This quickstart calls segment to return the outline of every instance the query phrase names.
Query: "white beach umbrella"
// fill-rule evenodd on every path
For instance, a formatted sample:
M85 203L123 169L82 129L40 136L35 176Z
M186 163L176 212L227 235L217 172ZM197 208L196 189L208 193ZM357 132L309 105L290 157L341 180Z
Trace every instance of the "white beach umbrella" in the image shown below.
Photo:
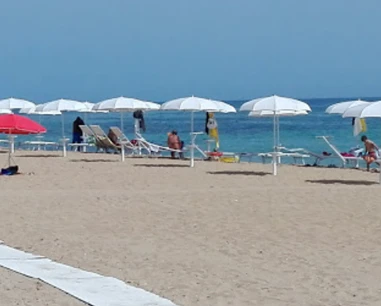
M191 157L190 166L194 168L194 148L201 152L200 153L204 154L195 144L195 140L196 134L194 134L194 112L201 112L199 111L208 112L224 112L222 113L231 112L236 112L236 110L230 105L224 102L215 100L208 99L197 97L191 96L193 97L185 97L172 100L166 102L161 105L161 110L170 111L186 111L191 112Z
M147 101L143 101L147 104L148 108L149 109L145 109L145 111L160 110L161 105L157 103Z
M88 102L86 101L87 102L82 102L85 106L85 108L81 110L80 110L77 112L84 113L84 121L87 122L87 114L90 113L107 113L110 111L106 110L93 110L93 108L95 105L95 103Z
M219 111L222 106L219 106L220 101L216 101L209 99L202 98L191 96L193 97L188 97L180 98L172 100L166 102L161 105L161 110L166 110L187 111L194 112L201 111L210 112Z
M304 110L300 111L296 111L284 110L283 111L279 111L275 112L275 115L284 117L290 116L308 115L308 112ZM270 111L262 110L264 111L253 111L249 113L249 117L274 117L274 112Z
M97 104L89 102L85 101L87 102L81 102L84 104L85 108L81 110L79 110L79 112L84 113L107 113L110 111L106 110L95 110L94 107Z
M311 111L310 106L306 103L292 98L282 97L274 95L274 96L267 97L251 100L241 105L240 111L250 111L248 112L257 111L264 111L262 110L274 112L285 111L289 110L290 111L307 111L307 112Z
M95 104L92 109L96 111L102 110L106 110L112 112L121 112L121 128L123 132L123 112L133 112L137 110L152 110L159 109L159 105L155 103L151 102L144 101L133 98L121 97L116 98L108 99Z
M36 108L37 106L29 108L23 108L19 110L20 115L21 114L30 115L38 115L39 117L38 122L41 123L41 116L52 116L59 115L63 114L59 111L36 111Z
M348 109L343 113L342 117L345 118L351 117L352 118L360 118L377 117L381 117L381 101L375 101L377 102L372 102L368 104L363 104L352 107Z
M352 107L348 109L343 113L342 117L345 118L355 118L354 124L353 135L356 136L360 133L366 130L364 128L359 118L369 118L373 117L374 118L381 117L381 101L375 101L377 102L372 102L368 104L363 104Z
M333 104L328 107L327 108L325 111L326 113L331 114L338 114L342 115L344 112L350 108L361 105L369 105L371 102L364 101L359 99L359 100L346 101Z
M354 111L356 111L357 107L361 107L361 109L366 106L367 106L373 103L372 102L364 101L359 99L359 100L346 101L337 103L334 104L329 106L325 111L326 113L331 114L337 114L342 115L346 112L355 107ZM363 131L364 126L361 123L357 117L353 123L353 136L356 136Z
M36 107L38 106L34 106L34 107L27 108L23 108L19 110L20 115L21 114L32 115L61 115L61 112L59 111L36 111Z
M8 98L6 99L0 100L0 109L15 109L30 108L35 106L35 104L34 103L23 99L12 98Z
M294 111L286 110L276 111L276 112L264 110L262 111L254 111L249 113L249 117L268 117L275 118L276 122L276 133L277 137L276 141L277 145L276 147L277 149L280 145L280 117L291 117L303 115L308 115L308 112L304 110Z
M36 106L36 111L39 112L48 112L57 111L61 112L62 133L63 151L63 155L66 156L66 144L64 124L64 113L67 112L78 112L87 108L86 107L83 102L67 99L59 99L57 100L52 101L42 104Z
M292 98L282 97L274 95L274 96L260 98L252 100L242 104L239 111L248 111L250 117L260 116L273 117L274 150L273 161L273 174L276 175L277 173L277 165L279 158L278 154L279 140L279 117L286 116L305 115L312 111L310 107L307 103Z
M133 98L119 97L116 98L108 99L95 104L93 108L93 110L105 110L123 112L133 111L140 110L145 110L150 109L150 106L144 101Z
M59 100L55 100L41 104L36 106L35 111L40 113L55 112L59 112L61 113L62 125L62 134L63 138L65 138L64 127L64 117L63 113L66 112L78 112L83 110L87 108L86 107L84 103L78 101L67 99L57 99Z
M237 111L233 106L224 102L218 101L213 101L217 103L219 103L217 104L221 107L219 112L224 113L236 113Z
M36 106L36 111L42 112L51 111L69 112L76 111L80 111L86 109L86 107L84 103L78 101L67 99L60 99L52 101L42 104Z
M90 112L95 112L95 110L91 109L94 107L95 103L88 102L86 101L87 102L82 102L85 107L84 109L78 111L81 112L85 113Z

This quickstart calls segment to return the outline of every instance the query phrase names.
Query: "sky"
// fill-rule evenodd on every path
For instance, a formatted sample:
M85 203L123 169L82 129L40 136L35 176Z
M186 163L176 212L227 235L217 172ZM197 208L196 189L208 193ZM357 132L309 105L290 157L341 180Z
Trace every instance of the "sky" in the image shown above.
M0 98L13 97L25 98L38 103L60 98L67 98L95 102L114 97L123 96L155 101L162 101L191 95L226 100L245 100L274 94L298 98L351 97L364 97L381 96L381 41L379 31L381 27L381 0L142 0L0 0Z

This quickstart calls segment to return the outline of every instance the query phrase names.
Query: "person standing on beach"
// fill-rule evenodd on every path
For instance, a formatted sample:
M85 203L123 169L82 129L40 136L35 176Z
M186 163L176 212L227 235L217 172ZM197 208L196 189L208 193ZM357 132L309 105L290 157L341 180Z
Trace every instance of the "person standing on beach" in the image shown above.
M85 124L83 120L78 116L74 121L73 124L73 138L72 142L75 143L82 143L82 139L83 133L80 127L79 126ZM82 148L78 147L78 150L81 151L81 149Z
M168 133L168 139L167 141L168 147L172 149L181 151L183 149L183 145L184 143L182 142L177 134L177 131L173 130L172 132ZM179 158L183 160L183 156L182 152L179 152ZM175 152L172 151L171 154L171 158L175 158Z
M361 141L364 143L365 147L365 153L363 157L367 164L367 171L369 171L371 163L376 161L378 157L378 153L379 149L377 145L374 142L367 138L365 135L361 137ZM381 165L377 162L376 163L377 165Z

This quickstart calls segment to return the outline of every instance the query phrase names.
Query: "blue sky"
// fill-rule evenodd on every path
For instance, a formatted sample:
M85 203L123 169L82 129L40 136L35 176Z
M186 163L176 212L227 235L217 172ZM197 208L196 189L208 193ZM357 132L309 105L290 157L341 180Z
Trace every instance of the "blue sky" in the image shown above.
M381 95L381 43L379 31L381 27L381 1L377 0L197 0L32 0L2 0L0 4L0 98L13 96L26 98L36 102L43 102L63 97L96 102L108 98L122 95L157 101L191 95L223 99L247 99L274 94L296 97L365 97Z

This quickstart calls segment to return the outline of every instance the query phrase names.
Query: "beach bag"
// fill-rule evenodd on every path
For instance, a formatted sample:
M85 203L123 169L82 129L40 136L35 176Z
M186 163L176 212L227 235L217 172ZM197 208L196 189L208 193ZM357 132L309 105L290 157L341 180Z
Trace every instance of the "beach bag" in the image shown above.
M18 169L19 169L17 165L13 166L9 166L8 168L2 168L1 171L1 175L13 175L18 173Z

